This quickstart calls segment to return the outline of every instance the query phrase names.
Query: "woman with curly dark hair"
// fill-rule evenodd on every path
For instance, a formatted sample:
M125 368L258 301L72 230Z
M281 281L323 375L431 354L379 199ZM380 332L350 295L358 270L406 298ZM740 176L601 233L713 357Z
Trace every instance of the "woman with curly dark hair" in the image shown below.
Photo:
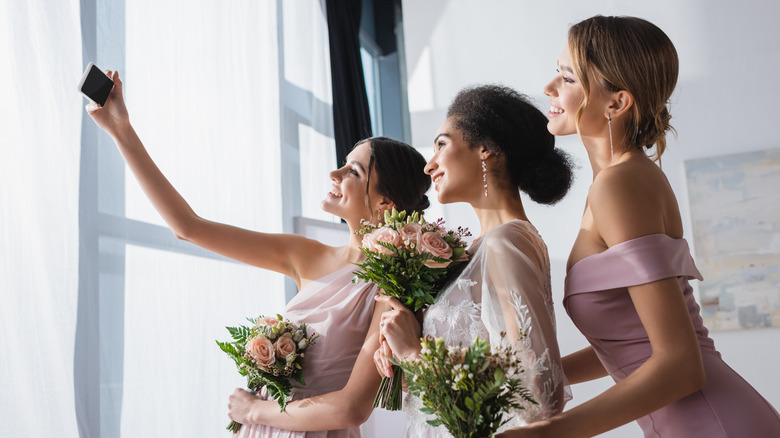
M527 371L519 376L537 403L524 403L505 427L540 420L561 412L565 403L565 385L557 342L550 282L550 265L547 249L541 237L526 215L520 191L540 204L554 204L566 194L571 184L572 172L568 157L554 146L554 138L546 128L547 119L526 97L507 87L489 85L463 89L449 107L447 117L434 139L434 154L424 170L432 177L440 203L469 202L480 220L481 233L469 249L471 257L464 270L443 290L425 313L422 328L411 312L391 297L378 296L377 300L389 303L395 310L383 313L380 334L383 348L374 353L379 373L390 374L387 357L393 354L400 359L418 357L421 334L443 337L448 345L471 344L476 336L490 341L493 347L509 342L521 353ZM405 401L408 437L433 437L450 436L443 427L434 428L425 422L430 418L420 412L421 400L409 394Z

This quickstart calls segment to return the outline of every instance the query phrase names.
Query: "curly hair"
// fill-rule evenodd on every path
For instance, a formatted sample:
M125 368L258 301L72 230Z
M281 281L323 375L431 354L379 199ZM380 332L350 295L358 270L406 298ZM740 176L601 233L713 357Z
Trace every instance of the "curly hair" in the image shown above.
M482 85L466 88L460 91L448 109L447 118L453 118L454 127L461 131L464 139L472 148L480 146L495 155L505 157L505 170L511 184L526 193L537 203L552 205L563 198L572 184L573 175L571 162L568 155L555 147L555 138L547 129L547 117L531 103L528 97L508 87L497 85Z

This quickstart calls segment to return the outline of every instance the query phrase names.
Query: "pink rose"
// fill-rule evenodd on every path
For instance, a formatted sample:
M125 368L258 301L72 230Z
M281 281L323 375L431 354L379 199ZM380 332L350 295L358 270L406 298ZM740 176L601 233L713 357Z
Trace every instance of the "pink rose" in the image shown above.
M258 319L256 324L259 328L261 326L266 326L271 327L276 326L279 322L279 320L273 317L264 317Z
M256 363L262 367L270 367L275 363L274 346L270 340L263 336L259 336L249 340L246 345L246 352L254 359Z
M429 253L434 256L444 258L449 260L452 255L452 249L437 232L426 232L421 236L419 244L419 253ZM442 268L447 266L451 262L439 263L431 259L430 259L425 262L426 266L433 268Z
M371 233L364 236L362 240L362 247L381 254L392 255L396 255L392 251L377 242L384 242L392 245L398 247L400 246L402 242L400 234L396 231L387 227L383 227L377 229Z
M288 332L286 332L276 340L275 346L276 352L277 357L284 359L290 354L295 353L296 345L292 338L292 335Z
M416 248L418 246L422 228L420 224L412 222L404 225L399 231L402 240L410 245L414 244Z

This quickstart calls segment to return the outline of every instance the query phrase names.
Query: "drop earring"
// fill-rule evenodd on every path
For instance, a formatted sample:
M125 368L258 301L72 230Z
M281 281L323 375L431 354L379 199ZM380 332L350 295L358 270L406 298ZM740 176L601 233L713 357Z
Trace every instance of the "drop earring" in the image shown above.
M611 164L614 164L613 140L612 137L611 121L611 117L609 113L607 113L608 125L609 134L610 146L610 150Z
M483 180L485 192L485 197L488 197L488 193L487 174L487 167L485 162L483 158L481 162L483 174Z

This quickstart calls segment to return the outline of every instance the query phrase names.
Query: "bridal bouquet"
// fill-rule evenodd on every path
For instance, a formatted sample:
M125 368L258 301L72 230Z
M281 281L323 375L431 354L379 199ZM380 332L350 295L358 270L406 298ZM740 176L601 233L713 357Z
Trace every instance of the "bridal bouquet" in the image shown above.
M525 371L514 350L509 346L497 348L491 354L489 342L477 338L469 348L448 347L442 338L433 338L429 336L422 340L422 348L419 359L404 360L399 364L408 377L407 386L410 392L421 399L423 403L422 412L436 415L436 419L427 421L433 426L443 425L455 438L480 437L491 437L505 421L502 415L512 409L523 409L518 400L536 404L517 376Z
M301 362L306 348L315 343L318 334L308 335L306 324L297 325L277 314L275 318L269 317L247 318L252 326L227 327L234 342L217 342L220 348L234 360L240 374L247 378L247 387L255 392L265 385L268 392L278 403L283 412L292 387L290 378L304 386ZM227 428L235 434L239 431L241 424L231 420Z
M364 222L358 234L362 235L362 248L367 260L356 264L362 270L355 272L354 282L361 280L378 285L382 294L396 298L414 312L433 303L436 295L453 272L468 259L463 238L471 235L467 229L459 228L455 231L445 230L441 219L433 223L426 222L416 211L409 216L403 211L385 211L384 223L377 225ZM402 376L399 368L393 366L394 375L390 379L384 376L373 405L398 411L401 407L401 392Z

